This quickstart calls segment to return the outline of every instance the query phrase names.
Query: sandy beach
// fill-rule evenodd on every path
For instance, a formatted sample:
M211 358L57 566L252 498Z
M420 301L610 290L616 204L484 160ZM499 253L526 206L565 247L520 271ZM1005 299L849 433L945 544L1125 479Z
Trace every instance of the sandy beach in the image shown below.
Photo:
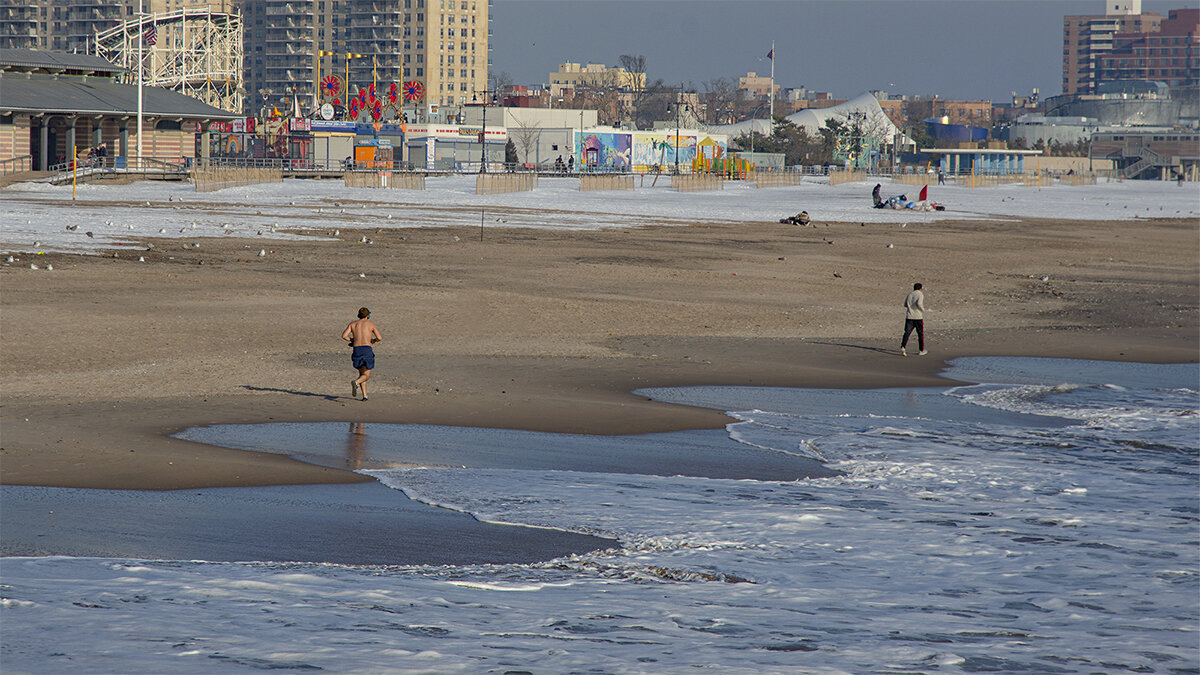
M638 387L710 384L863 388L936 384L944 361L962 355L1029 355L1154 362L1193 362L1197 359L1200 232L1192 218L1104 222L1031 219L893 224L830 221L809 229L764 222L716 223L583 231L486 228L467 226L399 229L343 233L334 241L273 241L265 258L255 256L263 242L237 238L205 239L203 248L190 248L173 239L153 240L153 250L119 257L47 253L36 258L55 271L29 270L28 258L1 267L3 484L126 489L164 489L362 481L352 472L297 463L284 457L213 448L168 438L168 434L195 425L281 421L398 422L607 434L717 427L728 421L720 412L654 403L629 393ZM368 403L350 399L348 351L338 336L360 305L369 306L384 335ZM929 356L900 358L897 353L906 290L919 279L927 289Z
M727 422L720 412L657 404L629 393L638 387L719 384L857 388L934 385L944 360L973 353L1193 363L1198 355L1198 226L1188 218L1134 221L1001 220L894 223L822 222L810 229L756 221L573 231L486 227L441 227L398 229L343 233L334 240L269 241L270 255L256 257L261 240L207 238L198 250L171 239L151 240L152 249L118 257L50 252L35 258L55 271L29 269L28 256L2 269L2 483L139 490L357 481L358 474L257 454L205 447L166 437L170 432L202 424L278 422L393 422L609 434L715 427ZM349 352L338 336L360 305L369 306L384 335L367 403L349 399ZM898 357L903 297L916 280L923 281L929 308L929 357Z

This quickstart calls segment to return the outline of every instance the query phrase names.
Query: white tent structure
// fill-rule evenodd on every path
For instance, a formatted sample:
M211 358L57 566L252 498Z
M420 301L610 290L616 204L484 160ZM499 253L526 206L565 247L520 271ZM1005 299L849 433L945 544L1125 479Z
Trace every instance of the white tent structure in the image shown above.
M914 145L913 141L894 125L883 111L875 97L868 92L864 92L849 100L829 108L801 110L784 118L815 136L828 119L834 119L848 125L859 115L860 126L866 135L875 138L878 143L889 144L896 138L898 145ZM771 134L771 120L755 119L728 125L717 125L708 127L711 132L725 134L731 139L748 134L753 130L757 134L767 135Z

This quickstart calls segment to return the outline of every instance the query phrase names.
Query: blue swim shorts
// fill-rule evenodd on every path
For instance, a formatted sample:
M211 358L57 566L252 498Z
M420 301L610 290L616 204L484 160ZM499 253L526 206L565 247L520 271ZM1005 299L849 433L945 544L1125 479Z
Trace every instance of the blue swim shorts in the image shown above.
M367 345L353 347L352 356L351 355L353 367L358 368L364 367L369 370L374 370L374 355L372 347Z

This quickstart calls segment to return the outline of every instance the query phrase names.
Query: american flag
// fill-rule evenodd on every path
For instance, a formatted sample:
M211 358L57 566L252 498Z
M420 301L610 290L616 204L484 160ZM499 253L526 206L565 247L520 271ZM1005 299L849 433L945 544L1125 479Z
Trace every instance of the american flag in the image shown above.
M767 57L768 59L773 60L773 48L768 52Z
M156 45L157 41L157 29L156 25L152 24L143 32L143 39L145 44L150 45Z

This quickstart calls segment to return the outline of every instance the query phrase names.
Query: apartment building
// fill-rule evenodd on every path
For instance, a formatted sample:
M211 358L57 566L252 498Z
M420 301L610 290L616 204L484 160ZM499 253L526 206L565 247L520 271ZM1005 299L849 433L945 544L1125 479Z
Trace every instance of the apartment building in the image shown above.
M261 104L275 105L298 97L305 112L315 101L345 103L347 88L351 96L375 83L378 96L382 97L390 86L412 81L422 83L425 105L456 106L469 103L488 89L490 18L489 0L240 0L245 28L247 105L249 112L256 112ZM340 79L338 92L318 87L318 71L322 80L332 75Z
M574 91L580 88L594 87L603 88L615 88L631 90L645 89L646 77L644 73L632 73L621 67L607 67L603 64L590 63L583 65L576 63L562 63L555 72L549 73L548 79L551 96L562 96L567 90Z
M1063 42L1063 94L1093 94L1100 80L1099 73L1102 58L1113 51L1115 35L1126 33L1146 33L1158 31L1163 18L1158 13L1152 12L1143 13L1141 0L1105 0L1105 15L1073 15L1064 17Z
M210 9L214 11L228 11L234 0L140 0L86 0L0 0L0 48L30 49L88 52L94 35L137 15L140 6L144 13L165 13L181 9Z
M746 76L738 78L738 89L743 91L748 98L765 98L778 95L781 88L780 85L773 83L770 77L766 76L760 76L755 72L748 72Z
M1102 82L1145 80L1163 82L1170 86L1186 86L1200 84L1200 9L1170 10L1168 19L1163 20L1156 31L1149 31L1115 34L1112 51L1101 56L1097 77Z

